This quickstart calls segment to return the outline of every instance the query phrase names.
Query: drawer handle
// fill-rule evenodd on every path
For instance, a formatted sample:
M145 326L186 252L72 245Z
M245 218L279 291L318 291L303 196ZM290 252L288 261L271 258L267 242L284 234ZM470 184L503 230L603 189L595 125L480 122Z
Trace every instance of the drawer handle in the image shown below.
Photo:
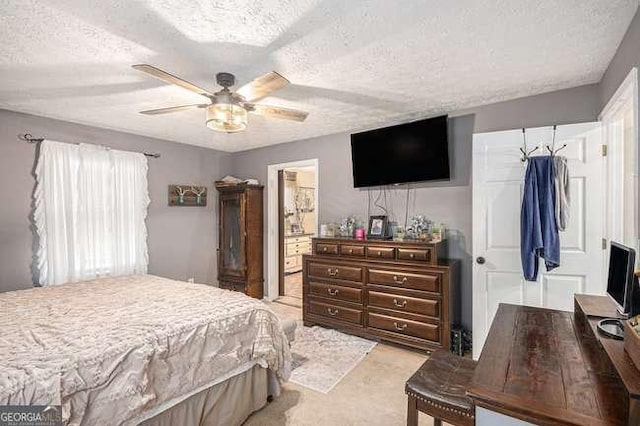
M399 280L397 276L395 275L394 274L393 279L396 284L402 285L407 282L407 278L406 276L401 279L403 280Z
M353 249L349 249L349 254L353 254L354 250L353 252Z
M405 301L404 299L400 304L397 299L393 299L393 302L395 306L403 308L406 307L407 303L406 299Z
M327 247L323 247L322 250L323 252L327 252L328 250L328 248Z
M327 289L327 290L329 294L329 295L333 296L337 296L339 292L339 290L337 289L334 290L330 288Z
M409 325L405 323L400 325L396 322L394 322L395 329L399 331L404 331L408 326Z
M410 253L409 257L412 259L415 258L415 254L414 253Z
M382 252L380 251L378 251L377 254L378 256L382 256Z
M327 308L327 310L328 314L332 316L336 316L339 312L339 310L337 309Z
M334 276L338 275L339 271L337 267L335 270L333 270L330 268L328 268L327 271L330 276Z

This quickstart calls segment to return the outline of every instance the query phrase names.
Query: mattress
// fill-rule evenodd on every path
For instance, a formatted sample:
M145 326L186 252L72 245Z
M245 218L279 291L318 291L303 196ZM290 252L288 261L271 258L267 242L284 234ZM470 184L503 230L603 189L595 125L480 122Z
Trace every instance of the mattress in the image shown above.
M10 292L0 295L0 404L62 404L64 420L73 425L130 424L146 412L193 392L250 364L257 363L272 370L281 381L288 380L292 357L278 317L263 303L239 293L147 275L98 279L85 282Z

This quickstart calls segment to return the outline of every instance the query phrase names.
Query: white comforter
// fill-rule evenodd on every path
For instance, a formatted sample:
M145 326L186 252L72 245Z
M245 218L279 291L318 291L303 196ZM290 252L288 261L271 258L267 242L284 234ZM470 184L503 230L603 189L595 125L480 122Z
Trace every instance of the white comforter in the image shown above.
M147 275L110 278L65 285L17 291L0 294L0 404L63 404L63 414L71 424L103 425L126 424L146 411L192 391L252 361L258 361L269 366L283 381L289 378L291 357L286 339L277 317L261 302L241 294L204 285L192 284Z

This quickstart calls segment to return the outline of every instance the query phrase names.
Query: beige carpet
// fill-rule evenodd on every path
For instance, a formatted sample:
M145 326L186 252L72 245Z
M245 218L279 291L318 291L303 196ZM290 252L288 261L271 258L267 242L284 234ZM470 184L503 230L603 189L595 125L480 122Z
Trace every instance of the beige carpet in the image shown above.
M284 280L284 295L278 297L277 302L299 308L302 308L302 272L298 272L293 274L285 275Z
M298 272L293 274L285 275L284 280L284 294L287 296L296 297L302 299L302 272Z
M406 422L406 408L407 400L404 390L404 383L426 359L426 355L379 343L358 365L327 394L323 394L292 383L286 383L281 396L253 415L245 422L245 426L289 425L296 426L404 426ZM301 313L299 309L273 302L270 306L277 315L300 319ZM420 426L432 425L432 419L420 413Z
M290 306L296 308L301 309L302 307L302 299L297 297L289 296L284 295L286 296L279 296L276 301L278 304L282 304Z

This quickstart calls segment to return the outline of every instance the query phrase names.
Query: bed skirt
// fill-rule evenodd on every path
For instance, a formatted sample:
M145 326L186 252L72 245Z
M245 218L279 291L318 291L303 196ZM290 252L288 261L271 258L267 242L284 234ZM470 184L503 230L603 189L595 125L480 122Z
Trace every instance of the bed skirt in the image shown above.
M139 426L221 426L240 425L253 413L266 405L268 396L277 396L279 392L279 384L272 371L255 364L252 368L195 394L162 412L142 422Z

